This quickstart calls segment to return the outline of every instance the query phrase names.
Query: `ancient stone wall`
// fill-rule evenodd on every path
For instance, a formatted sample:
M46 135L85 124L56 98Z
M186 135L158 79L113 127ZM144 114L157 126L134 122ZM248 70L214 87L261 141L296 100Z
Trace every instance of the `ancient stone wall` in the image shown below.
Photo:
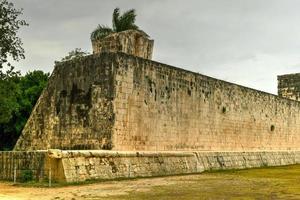
M278 96L285 98L289 98L288 99L300 101L300 73L295 73L297 74L289 74L278 76Z
M286 99L270 94L234 84L156 62L119 54L116 68L115 79L116 84L114 104L115 120L113 138L114 150L210 150L214 151L259 150L300 150L300 103Z
M114 93L114 81L113 70L114 56L105 53L100 56L91 55L87 57L66 62L56 65L46 88L40 97L29 119L26 124L14 150L31 150L56 148L65 149L111 149L112 145L111 141L112 129L114 122L114 116L112 104Z
M159 151L182 150L194 151L198 150L217 151L282 150L300 150L300 103L266 93L216 79L160 63L132 56L122 53L104 53L62 63L56 66L47 87L41 96L30 117L14 150L24 150L58 148L63 149L98 149Z
M62 157L60 158L64 171L65 177L60 181L75 182L79 182L88 180L103 179L129 178L144 177L162 176L180 174L198 173L204 171L204 168L198 164L195 154L184 152L127 152L105 151L88 151L64 151Z

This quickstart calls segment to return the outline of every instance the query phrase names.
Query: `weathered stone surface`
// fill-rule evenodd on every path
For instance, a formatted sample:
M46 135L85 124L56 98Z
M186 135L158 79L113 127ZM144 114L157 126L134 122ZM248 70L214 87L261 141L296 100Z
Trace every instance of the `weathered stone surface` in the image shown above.
M119 56L115 79L116 79L114 105L115 119L113 139L114 150L196 150L228 151L239 150L299 150L300 134L300 106L299 102L292 101L270 94L223 81L199 74L151 61L147 61L128 56Z
M56 66L47 87L41 96L30 117L14 150L24 150L58 148L63 149L90 149L137 150L155 151L164 150L177 150L238 151L261 150L300 150L300 103L263 92L251 89L160 63L120 53L104 53L85 57L83 59L66 62Z
M278 76L278 95L281 97L288 98L288 99L300 101L300 73L296 73L294 74L289 74Z
M115 56L103 53L99 56L92 55L78 60L74 60L56 65L48 84L39 99L15 147L15 150L58 149L112 149L112 129L114 122L113 104L114 92L114 70Z
M71 152L67 157L62 158L62 161L66 179L67 182L82 181L94 179L106 179L138 177L143 177L158 176L180 174L202 172L203 168L197 165L197 161L193 153L186 153L182 152L174 153L163 152L151 153L146 152L142 153L136 152L126 152L128 153L106 151L92 156L91 155L85 156L75 156L73 157Z
M94 40L92 41L93 53L110 52L121 52L140 57L147 59L151 59L152 57L153 47L154 41L149 39L149 36L144 33L144 32L133 30L128 30L123 32L115 33L111 34L104 38L100 40Z
M300 151L283 151L239 152L153 152L138 152L94 151L85 151L84 153L81 151L64 151L63 156L61 160L65 176L59 181L78 182L89 180L102 179L128 178L141 177L162 176L169 175L182 174L199 173L204 171L224 169L240 169L273 166L296 164L300 163Z
M48 156L51 158L62 158L63 154L62 156L62 151L58 149L49 149L48 152Z

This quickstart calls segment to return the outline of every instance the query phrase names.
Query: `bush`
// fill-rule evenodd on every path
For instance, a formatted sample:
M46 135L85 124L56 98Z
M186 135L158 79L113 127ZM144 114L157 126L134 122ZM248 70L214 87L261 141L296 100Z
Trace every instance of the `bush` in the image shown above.
M23 170L21 173L21 182L26 182L34 180L33 179L33 174L32 170Z

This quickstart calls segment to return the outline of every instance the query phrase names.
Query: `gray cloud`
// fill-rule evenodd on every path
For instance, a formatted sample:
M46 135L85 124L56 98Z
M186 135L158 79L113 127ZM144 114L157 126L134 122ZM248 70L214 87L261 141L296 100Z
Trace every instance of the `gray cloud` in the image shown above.
M280 74L300 72L300 58L299 54L300 44L300 14L299 9L300 1L288 0L207 0L189 0L185 1L179 0L154 0L150 1L144 0L91 0L87 1L73 0L53 0L49 1L31 0L13 0L15 6L24 8L24 17L30 23L29 27L23 28L20 32L20 36L23 40L26 53L26 59L18 64L19 68L24 72L38 68L47 71L52 71L54 60L58 60L77 46L91 52L91 47L89 39L90 33L98 24L111 24L111 18L112 10L117 6L124 10L134 7L138 12L137 24L155 40L154 60L173 65L222 79L276 94L276 76Z

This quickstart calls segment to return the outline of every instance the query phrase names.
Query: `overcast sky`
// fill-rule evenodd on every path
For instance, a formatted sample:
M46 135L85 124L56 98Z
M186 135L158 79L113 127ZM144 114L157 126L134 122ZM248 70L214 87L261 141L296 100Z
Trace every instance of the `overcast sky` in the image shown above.
M166 0L42 0L12 0L17 8L24 8L23 16L30 25L21 29L19 35L23 41L26 54L26 59L20 62L17 67L24 73L29 70L41 69L50 73L53 69L54 61L62 58L70 51L78 47L91 53L90 34L98 24L106 24L111 26L111 17L114 7L120 7L121 12L134 7L137 11L137 25L146 32L155 40L153 60L168 64L246 86L272 93L277 94L277 75L300 72L300 1L294 0Z

